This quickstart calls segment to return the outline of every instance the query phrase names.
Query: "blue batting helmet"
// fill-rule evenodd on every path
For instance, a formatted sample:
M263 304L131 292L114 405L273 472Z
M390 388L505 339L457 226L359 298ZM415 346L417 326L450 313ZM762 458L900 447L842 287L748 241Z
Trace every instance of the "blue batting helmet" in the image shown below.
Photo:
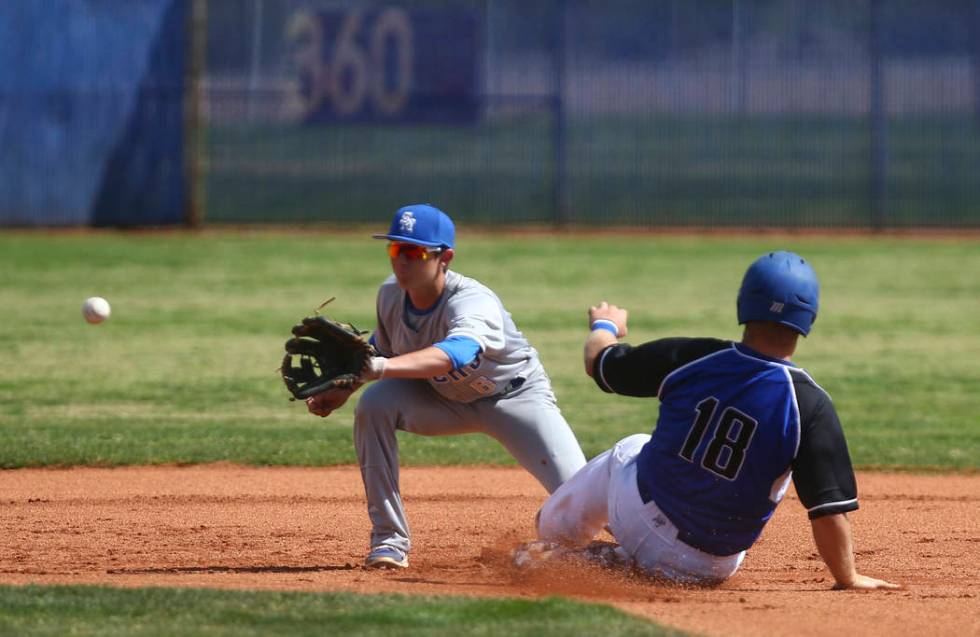
M806 336L817 316L819 297L819 283L815 272L808 262L794 252L779 251L770 253L758 258L748 269L743 279L737 301L737 313L739 325L750 321L768 321L785 325Z

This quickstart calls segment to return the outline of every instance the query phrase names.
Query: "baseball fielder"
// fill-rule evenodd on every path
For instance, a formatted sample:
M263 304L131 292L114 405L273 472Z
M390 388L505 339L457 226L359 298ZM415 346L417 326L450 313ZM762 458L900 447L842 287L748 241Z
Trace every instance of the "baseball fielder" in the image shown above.
M606 525L619 543L622 557L652 575L686 583L717 584L734 574L784 495L791 479L810 518L815 544L840 588L896 588L893 584L861 575L855 569L851 532L846 513L858 509L855 480L842 428L829 395L803 370L790 361L800 335L807 336L817 315L819 287L815 272L805 260L790 252L775 252L760 257L746 271L737 301L738 322L746 326L740 343L707 338L667 338L632 347L617 340L627 334L627 311L605 302L589 310L592 332L585 344L585 369L604 392L660 399L659 417L653 435L631 435L594 459L550 496L539 513L538 530L540 539L583 547Z
M388 252L393 273L381 286L377 298L377 326L370 340L381 355L368 361L362 380L381 379L367 387L355 410L355 443L372 524L371 548L364 565L379 568L407 568L410 534L399 490L397 429L423 435L447 435L482 432L496 439L551 493L586 463L583 452L559 409L547 375L535 349L531 347L497 297L488 287L448 269L454 254L455 229L449 216L428 204L407 206L397 210L388 233L373 238L389 240ZM325 417L345 402L353 390L336 390L316 395L307 401L310 412Z

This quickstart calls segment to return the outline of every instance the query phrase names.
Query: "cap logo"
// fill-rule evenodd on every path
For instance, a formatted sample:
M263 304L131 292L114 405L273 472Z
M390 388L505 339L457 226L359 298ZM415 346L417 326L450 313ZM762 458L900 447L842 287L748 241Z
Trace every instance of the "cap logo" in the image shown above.
M781 314L784 309L784 303L774 301L770 308L770 312Z
M417 221L414 215L411 211L404 211L399 221L399 226L402 231L411 234Z

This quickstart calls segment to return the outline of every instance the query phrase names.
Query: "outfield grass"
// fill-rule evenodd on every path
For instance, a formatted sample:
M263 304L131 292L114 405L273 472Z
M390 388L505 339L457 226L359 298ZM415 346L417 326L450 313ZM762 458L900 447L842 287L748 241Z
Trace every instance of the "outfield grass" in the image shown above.
M507 635L511 637L562 637L573 634L618 637L683 635L607 607L554 598L543 600L510 600L333 593L251 592L154 588L131 590L96 587L0 587L0 635L146 636L163 635L209 636L290 635L334 635L432 637L466 635Z
M337 316L370 328L376 289L389 270L381 245L362 234L333 234L319 233L81 234L8 233L0 236L1 302L6 311L0 337L0 467L208 462L221 460L258 464L317 465L354 462L351 404L327 420L307 416L304 406L290 402L276 372L290 325L330 296L338 297L329 309ZM812 260L824 284L821 313L811 337L802 342L796 359L834 396L858 467L976 469L980 452L977 401L980 390L980 249L978 241L874 239L771 238L474 236L461 227L457 269L494 287L543 358L565 414L590 457L629 433L651 430L656 416L656 401L609 396L597 390L580 368L587 306L605 298L631 309L630 342L672 335L739 336L734 319L735 294L744 268L756 255L779 246L797 250ZM401 435L404 464L513 463L498 444L479 434L438 439ZM79 310L84 297L102 294L113 304L113 318L98 327L85 324Z

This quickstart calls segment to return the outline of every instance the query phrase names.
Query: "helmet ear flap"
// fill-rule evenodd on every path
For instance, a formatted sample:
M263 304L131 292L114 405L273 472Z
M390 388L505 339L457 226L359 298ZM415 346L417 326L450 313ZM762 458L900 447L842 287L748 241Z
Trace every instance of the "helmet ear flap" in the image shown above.
M743 278L737 301L737 313L739 325L751 321L768 321L788 326L804 336L808 335L817 316L819 305L819 283L815 272L808 262L795 253L780 251L763 255L751 264Z

